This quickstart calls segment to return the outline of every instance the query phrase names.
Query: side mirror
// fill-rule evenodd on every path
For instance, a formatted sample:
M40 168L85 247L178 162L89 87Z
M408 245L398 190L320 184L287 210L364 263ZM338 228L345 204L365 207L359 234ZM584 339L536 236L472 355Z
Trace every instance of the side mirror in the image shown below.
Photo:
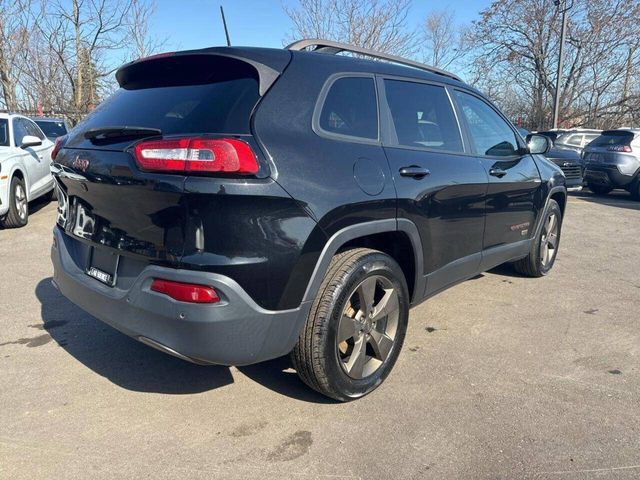
M548 137L541 135L533 134L529 134L526 138L529 153L534 154L546 155L553 146L551 141Z
M25 148L42 145L42 140L39 138L35 136L29 135L25 135L22 139L20 146L20 148Z

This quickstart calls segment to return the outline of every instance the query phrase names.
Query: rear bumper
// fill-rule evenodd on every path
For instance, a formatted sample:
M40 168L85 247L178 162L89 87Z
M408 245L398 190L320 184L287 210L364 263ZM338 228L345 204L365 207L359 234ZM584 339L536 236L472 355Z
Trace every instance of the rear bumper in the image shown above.
M595 166L591 164L588 164L585 170L585 182L596 185L599 185L614 188L626 188L634 181L634 176L625 175L620 172L616 166Z
M69 252L70 242L77 242L55 227L54 232L55 242L51 254L54 270L53 283L65 297L95 317L125 334L162 351L195 363L233 365L245 365L259 362L285 355L292 350L310 308L310 302L304 303L297 309L282 311L265 310L258 306L234 280L218 274L175 269L150 265L143 270L126 290L107 286L88 276L75 262ZM218 303L207 305L178 302L166 296L149 290L153 277L185 282L210 285L215 288L222 300Z

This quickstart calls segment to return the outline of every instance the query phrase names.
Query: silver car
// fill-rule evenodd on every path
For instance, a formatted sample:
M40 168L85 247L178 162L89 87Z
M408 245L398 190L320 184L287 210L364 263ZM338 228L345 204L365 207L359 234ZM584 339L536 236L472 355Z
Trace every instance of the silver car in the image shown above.
M636 199L640 200L640 129L626 129L622 129L605 131L585 148L583 154L585 165L585 180L590 190L597 194L606 194L615 189L624 189L630 192Z

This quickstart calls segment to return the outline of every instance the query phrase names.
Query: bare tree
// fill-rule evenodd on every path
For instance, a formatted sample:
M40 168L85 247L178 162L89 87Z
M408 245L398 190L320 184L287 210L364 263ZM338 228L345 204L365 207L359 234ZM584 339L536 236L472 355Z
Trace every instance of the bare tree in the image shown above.
M149 27L149 21L156 12L156 4L141 0L131 0L131 5L128 26L128 35L129 41L132 46L129 59L133 60L141 58L157 53L166 45L166 41L161 40L151 34Z
M466 46L466 32L464 28L457 25L455 19L455 12L448 9L443 10L435 10L429 13L426 18L423 25L424 49L425 62L433 66L445 69L450 67L468 54Z
M293 31L288 39L313 38L320 38L349 43L362 47L398 55L411 56L416 53L418 45L416 32L408 29L407 22L412 0L298 0L297 7L285 7L285 11L293 23Z
M2 90L2 100L6 109L14 110L18 107L17 94L17 86L22 72L21 63L23 48L28 39L32 29L30 13L31 0L0 0L0 83Z
M638 104L637 90L632 87L631 82L640 72L640 25L636 20L640 14L640 3L636 0L576 0L570 15L567 40L567 51L560 94L561 100L560 118L564 125L606 126L614 122L620 122L633 113ZM553 0L498 0L481 13L481 19L474 24L473 37L476 48L475 79L481 88L490 87L512 97L497 98L503 103L513 103L513 94L525 100L527 111L521 113L528 118L528 126L532 128L547 128L551 121L551 103L555 92L560 20Z

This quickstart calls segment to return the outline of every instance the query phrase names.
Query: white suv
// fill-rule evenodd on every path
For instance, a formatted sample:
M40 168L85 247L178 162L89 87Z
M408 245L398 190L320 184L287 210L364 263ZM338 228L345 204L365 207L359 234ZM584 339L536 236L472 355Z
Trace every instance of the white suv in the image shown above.
M19 115L0 113L0 225L6 228L12 228L24 226L28 220L28 202L44 195L53 196L54 181L50 171L51 155L54 145L33 121L25 117Z

